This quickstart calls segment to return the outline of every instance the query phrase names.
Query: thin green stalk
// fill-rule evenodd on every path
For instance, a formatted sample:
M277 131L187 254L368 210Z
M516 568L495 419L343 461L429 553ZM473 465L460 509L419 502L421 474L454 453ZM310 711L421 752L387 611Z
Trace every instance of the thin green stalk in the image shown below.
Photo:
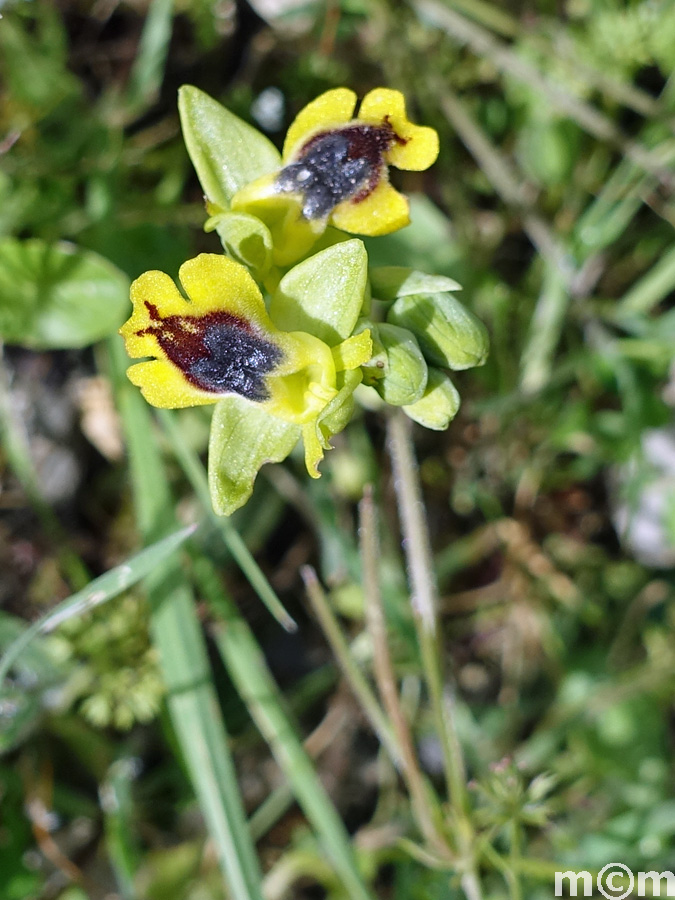
M135 830L135 813L132 789L132 784L137 774L138 763L130 758L119 758L112 764L99 791L101 807L103 811L107 853L116 878L118 889L122 900L135 900L136 896L134 877L140 862L139 842Z
M411 422L404 413L396 411L388 420L388 445L393 467L395 488L403 537L403 543L412 595L412 607L419 643L423 670L429 694L432 711L442 751L447 789L458 832L457 836L460 849L463 853L466 867L464 878L467 897L480 897L480 886L474 868L472 844L474 837L470 816L465 768L461 746L455 732L454 717L449 715L445 699L437 618L438 597L429 537L419 479L419 473L411 439Z
M569 292L558 269L546 264L541 292L530 323L529 334L521 358L521 369L520 386L524 393L533 394L545 387L550 378L555 352L560 339L570 298Z
M131 113L136 112L152 102L158 94L162 83L171 39L173 8L173 0L152 0L148 11L140 41L139 48L131 73L127 93L127 103Z
M273 790L266 799L258 808L249 820L249 827L255 841L263 836L293 804L294 800L293 794L286 782ZM329 710L325 717L303 743L305 750L312 759L318 758L332 741L336 731L341 729L344 723L339 721L337 725L330 723L331 718L338 720L342 714L336 715L337 707L333 706Z
M207 477L204 467L196 452L188 446L177 424L175 414L168 410L158 410L158 415L179 463L208 516L220 533L233 558L257 595L277 621L289 632L297 631L297 625L285 608L239 534L229 519L216 515L212 506Z
M437 828L438 813L419 766L410 729L401 705L396 676L389 648L378 568L380 558L377 517L371 488L367 487L359 507L359 533L362 562L367 626L372 640L375 678L382 701L390 719L401 752L402 773L409 791L414 814L421 832L428 843L443 858L448 856L448 845Z
M294 801L293 793L286 782L275 788L258 807L249 819L249 827L253 840L257 841L264 836L287 811L292 805Z
M512 900L522 900L522 894L519 871L522 846L520 824L516 821L510 822L510 843L509 866L512 872L511 891Z
M481 852L486 861L495 869L501 873L508 887L509 893L509 900L521 900L520 885L516 874L508 863L494 848L490 842L486 841L481 848Z
M342 673L352 689L372 727L394 763L399 768L401 761L401 751L390 725L371 688L356 662L336 617L320 585L315 570L309 566L303 566L301 573L310 602Z
M284 706L283 697L270 672L260 648L247 624L224 591L212 564L203 557L195 562L194 573L200 588L221 621L213 630L214 639L231 678L257 726L269 745L308 820L316 832L323 849L351 900L372 900L372 896L365 885L356 865L348 833L329 798Z
M619 321L623 318L648 314L675 286L675 247L663 255L638 281L624 296L617 305L615 311L615 318Z
M146 584L151 610L151 635L157 648L168 693L167 704L177 739L209 832L214 842L223 874L234 900L262 900L260 869L248 828L224 724L220 710L193 596L179 564L168 565ZM137 518L146 541L154 540L172 525L174 518L172 501L158 446L153 434L153 424L149 409L140 394L124 377L126 362L119 339L113 337L108 344L119 407L128 442Z

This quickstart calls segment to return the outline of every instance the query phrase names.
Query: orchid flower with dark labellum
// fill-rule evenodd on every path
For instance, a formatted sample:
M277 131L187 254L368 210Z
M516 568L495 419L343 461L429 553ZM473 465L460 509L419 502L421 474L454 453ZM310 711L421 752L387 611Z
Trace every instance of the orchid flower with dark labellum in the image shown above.
M324 93L298 113L287 134L283 151L283 167L279 172L261 177L237 192L232 199L232 209L252 214L265 222L272 234L277 265L288 265L307 253L329 224L349 233L371 236L387 234L409 224L409 201L389 183L389 166L407 170L425 170L436 160L439 148L437 133L431 128L414 125L407 119L404 96L396 90L378 88L365 95L355 119L356 93L343 87Z
M312 334L299 331L288 332L278 329L269 317L259 288L243 266L218 254L202 254L180 266L179 278L188 300L168 275L158 271L145 272L131 287L133 314L121 329L130 357L151 357L129 368L128 378L139 387L147 401L160 408L177 408L214 403L235 394L277 418L299 426L305 438L307 468L315 477L325 444L316 439L320 423L331 410L331 404L339 395L344 377L339 374L359 367L369 359L372 345L369 334L350 337L333 348Z

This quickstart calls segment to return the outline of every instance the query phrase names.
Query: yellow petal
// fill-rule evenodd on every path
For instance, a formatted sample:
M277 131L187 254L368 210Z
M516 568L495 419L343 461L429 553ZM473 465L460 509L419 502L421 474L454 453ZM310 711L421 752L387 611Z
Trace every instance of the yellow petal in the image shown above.
M392 165L399 169L413 171L422 171L428 168L436 161L439 151L439 141L437 132L432 128L414 125L408 122L405 127L396 128L397 134L407 140L407 144L394 144L385 154L385 159Z
M415 125L409 122L406 112L404 96L399 91L383 88L378 88L368 93L362 102L359 112L359 119L369 123L380 124L387 120L398 136L406 141L402 144L395 143L385 154L386 161L400 169L419 171L427 169L436 160L439 150L438 135L434 129Z
M136 364L127 369L127 375L132 383L140 388L144 397L151 405L161 408L181 408L216 403L220 398L217 394L202 391L192 385L174 365L163 359L157 359Z
M392 187L390 183L383 178L375 189L363 200L345 200L333 210L331 221L335 226L350 233L372 236L384 235L403 227L410 223L408 199Z
M367 329L360 333L353 335L332 349L333 357L335 362L336 372L355 369L369 361L372 355L372 342L370 330Z
M171 278L161 271L148 271L135 280L132 285L130 294L133 305L132 317L120 328L120 333L124 338L128 354L133 358L157 355L157 341L151 334L138 334L157 322L151 318L150 310L147 304L155 308L160 317L184 313L185 301Z
M396 90L385 88L378 88L370 91L363 99L359 109L358 118L362 121L374 124L382 124L387 118L395 128L396 122L407 122L404 94Z
M294 152L301 147L312 134L319 130L329 130L337 126L347 123L353 116L357 98L354 92L346 88L337 88L324 93L302 109L288 130L283 149L283 160L286 164L292 157Z
M215 311L226 311L267 329L272 327L259 288L245 267L223 255L203 253L184 263L179 269L179 278L190 300L190 305L183 303L182 315L201 315Z

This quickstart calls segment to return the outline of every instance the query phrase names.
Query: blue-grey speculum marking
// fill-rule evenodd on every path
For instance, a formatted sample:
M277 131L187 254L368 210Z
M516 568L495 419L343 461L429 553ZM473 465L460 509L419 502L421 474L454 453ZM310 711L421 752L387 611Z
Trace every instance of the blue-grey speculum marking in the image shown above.
M261 402L269 399L269 393L263 377L279 364L283 356L280 348L237 327L223 323L215 323L207 327L203 336L203 346L210 354L197 359L188 367L191 377L202 389L216 393L232 392L253 401Z
M375 170L371 161L363 156L349 158L353 143L347 133L336 131L313 139L299 161L286 166L280 173L276 181L276 188L283 192L299 193L303 195L303 214L308 220L325 218L341 202L356 195L362 187L371 180Z

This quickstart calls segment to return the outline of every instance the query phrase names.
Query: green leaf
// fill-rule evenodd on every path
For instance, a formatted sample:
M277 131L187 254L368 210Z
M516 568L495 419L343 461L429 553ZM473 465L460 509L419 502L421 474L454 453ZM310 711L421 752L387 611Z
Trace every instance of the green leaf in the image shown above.
M95 342L117 330L130 310L128 278L112 264L94 252L82 250L70 244L62 243L51 245L37 239L22 241L8 237L0 242L0 338L9 344L17 344L36 349L79 348Z
M228 207L231 199L237 191L260 176L271 173L282 166L280 154L269 140L254 128L236 116L207 94L192 86L186 85L180 88L178 104L184 139L191 159L208 200L224 208Z
M460 397L449 376L445 372L431 368L429 372L427 387L421 399L413 404L404 406L403 410L408 416L419 424L431 430L445 430L456 414L460 405Z
M351 239L334 245L310 257L297 265L285 275L270 303L270 316L278 327L287 331L297 330L312 333L332 346L351 336L362 308L367 282L367 255L364 244L359 239Z
M249 214L232 212L214 215L205 223L205 231L209 232L215 230L219 236L224 249L234 260L246 266L257 274L264 275L271 267L273 246L272 236L266 225L259 219Z
M225 398L216 405L212 421L209 448L208 469L210 493L214 509L219 515L229 515L246 502L252 493L254 481L261 466L268 462L280 462L288 456L300 437L300 428L270 415L247 401L234 396Z
M363 367L364 383L373 386L380 396L388 403L395 406L400 406L413 403L421 398L427 386L427 365L416 338L409 330L393 325L384 323L370 326L373 343L373 356L368 365Z
M430 293L461 290L461 285L452 279L445 276L427 274L407 267L392 266L372 267L370 273L371 286L373 295L380 300L387 302L393 301L397 298L425 292Z
M433 365L459 370L483 364L487 357L489 344L487 331L483 323L450 293L424 293L398 298L388 311L387 322L409 329L413 332L427 361Z

